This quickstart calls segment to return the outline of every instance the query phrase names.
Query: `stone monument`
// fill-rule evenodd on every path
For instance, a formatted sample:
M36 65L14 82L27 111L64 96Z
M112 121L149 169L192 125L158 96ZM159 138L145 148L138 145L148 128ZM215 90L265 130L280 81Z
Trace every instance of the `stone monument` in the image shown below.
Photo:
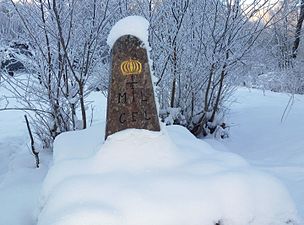
M110 135L116 132L129 128L145 129L153 131L160 131L159 119L157 113L153 88L150 71L150 67L146 48L141 40L134 36L130 35L124 35L115 42L112 49L112 62L110 82L108 94L107 117L105 139Z

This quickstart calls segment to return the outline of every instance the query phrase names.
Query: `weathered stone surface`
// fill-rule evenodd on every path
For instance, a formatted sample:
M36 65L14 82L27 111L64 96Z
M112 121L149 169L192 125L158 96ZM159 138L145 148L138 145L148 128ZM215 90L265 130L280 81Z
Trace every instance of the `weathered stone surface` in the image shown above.
M158 118L153 89L151 78L149 63L148 62L147 51L139 39L131 35L127 35L119 38L115 43L112 50L112 65L110 83L108 95L107 116L106 132L105 137L106 138L115 132L129 128L145 129L153 131L160 131L159 119Z

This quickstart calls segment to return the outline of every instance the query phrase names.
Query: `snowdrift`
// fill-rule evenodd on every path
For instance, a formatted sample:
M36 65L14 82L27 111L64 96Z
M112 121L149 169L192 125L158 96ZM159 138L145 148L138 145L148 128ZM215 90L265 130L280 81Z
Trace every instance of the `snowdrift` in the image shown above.
M197 139L184 128L179 126L163 127L161 132L155 132L133 129L122 131L112 135L103 143L104 131L104 123L86 130L62 134L56 139L54 151L54 162L45 180L43 187L38 218L38 225L183 225L211 225L216 223L234 225L270 225L297 224L298 219L295 207L287 191L277 179L254 169L243 159L235 154L216 151L203 141Z

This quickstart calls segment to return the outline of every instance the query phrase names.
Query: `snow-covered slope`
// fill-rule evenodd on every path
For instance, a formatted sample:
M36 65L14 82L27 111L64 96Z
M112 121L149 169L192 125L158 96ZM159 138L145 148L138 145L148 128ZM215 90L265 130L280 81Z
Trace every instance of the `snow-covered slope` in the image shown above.
M296 203L302 217L304 217L304 113L304 96L295 94L292 106L287 112L282 120L282 116L291 96L289 94L277 93L255 89L239 88L234 96L236 101L232 106L230 116L231 126L229 139L220 142L213 140L205 140L215 148L236 153L242 156L248 160L250 164L274 175L284 182Z
M195 138L184 128L177 126L163 127L161 132L131 129L119 132L109 137L105 143L100 143L104 136L104 124L100 124L92 128L81 131L62 134L56 141L54 152L54 163L45 180L43 187L41 201L41 210L38 217L38 225L81 225L85 224L96 225L110 224L133 225L155 225L214 224L220 221L224 224L239 225L268 225L272 224L281 225L297 221L297 213L288 192L277 179L254 169L243 159L235 154L216 151L203 141Z

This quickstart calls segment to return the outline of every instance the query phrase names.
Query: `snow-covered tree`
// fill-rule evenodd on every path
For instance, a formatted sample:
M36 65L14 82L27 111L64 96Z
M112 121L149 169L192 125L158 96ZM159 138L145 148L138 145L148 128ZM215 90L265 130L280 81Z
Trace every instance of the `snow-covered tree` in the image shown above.
M98 83L92 81L94 76L107 76L107 74L99 74L101 71L97 69L103 66L108 50L106 44L106 35L108 31L111 19L109 0L96 0L84 1L71 0L67 1L55 0L42 0L28 1L11 1L12 5L22 22L25 32L23 39L28 41L32 47L33 55L27 67L28 73L20 79L17 77L12 77L6 76L6 85L13 93L13 97L17 98L23 107L18 107L29 112L35 112L30 114L36 135L43 141L45 147L49 147L56 136L63 132L87 127L87 121L85 97L93 90L97 87Z
M223 118L225 110L224 104L232 92L238 66L249 53L257 39L273 21L274 17L268 13L274 8L278 6L278 1L267 2L263 1L255 1L251 4L244 1L185 1L162 1L152 21L151 35L152 55L155 67L155 74L159 79L157 83L162 107L164 112L168 112L172 108L180 108L180 112L186 118L186 126L196 135L207 135L214 132L220 127L225 127Z

